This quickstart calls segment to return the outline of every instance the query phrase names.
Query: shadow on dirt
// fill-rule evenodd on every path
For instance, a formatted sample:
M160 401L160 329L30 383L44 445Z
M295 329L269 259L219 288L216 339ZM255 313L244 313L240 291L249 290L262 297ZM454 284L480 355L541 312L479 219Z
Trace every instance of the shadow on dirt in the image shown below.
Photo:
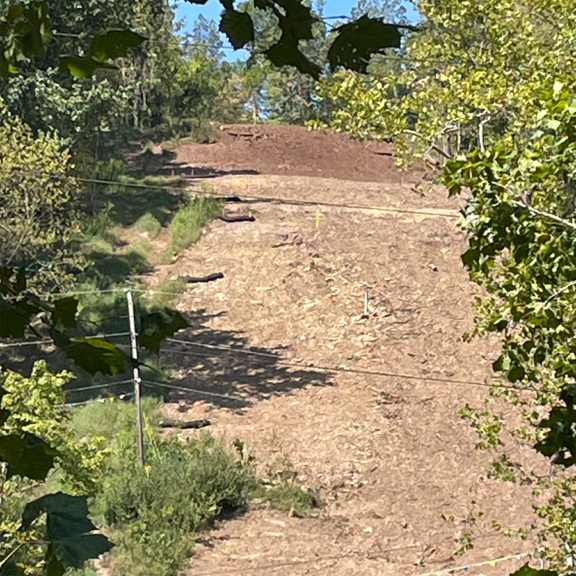
M127 167L127 174L132 177L142 179L151 176L158 178L165 178L202 179L222 177L228 175L258 175L260 171L253 169L224 170L208 166L187 164L179 162L174 162L177 156L175 152L167 150L163 150L159 153L154 153L148 150L132 157Z
M167 401L183 401L185 405L201 400L222 407L239 410L249 407L256 402L312 385L317 386L331 385L331 375L325 372L289 365L283 358L281 350L249 346L247 338L236 332L209 329L205 326L210 318L221 315L211 316L202 310L189 315L190 328L181 332L163 344L161 352L162 367L179 376L168 380L164 389L164 396ZM167 386L176 386L185 390L172 389Z
M199 400L237 411L242 411L257 402L309 386L332 386L331 375L326 372L290 365L283 359L282 350L247 345L249 340L238 332L211 329L207 326L211 320L225 315L225 313L212 314L203 309L186 314L190 327L164 342L158 357L139 349L139 358L144 364L141 368L144 395L162 397L165 402L181 402L183 411ZM77 377L66 385L66 403L83 403L94 399L130 395L133 391L132 370L112 376L90 375L67 360L62 352L51 347L31 346L24 350L17 350L9 358L4 354L0 361L4 368L30 374L34 360L44 358L53 372L69 370ZM126 330L128 321L124 294L110 296L96 305L91 314L88 302L83 326L89 331L91 320L97 320L98 331L94 330L94 335L117 334L111 339L129 354L129 336Z

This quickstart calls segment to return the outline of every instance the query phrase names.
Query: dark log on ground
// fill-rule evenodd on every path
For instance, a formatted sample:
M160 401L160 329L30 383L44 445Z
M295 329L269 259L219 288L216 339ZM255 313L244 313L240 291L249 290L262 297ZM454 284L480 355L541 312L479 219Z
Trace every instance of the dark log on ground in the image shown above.
M184 279L189 283L204 283L213 281L224 278L224 274L220 272L216 272L203 277L179 276Z
M226 215L223 215L219 217L219 218L224 221L229 223L238 222L253 222L255 221L255 217L250 215L234 215L230 216Z
M159 423L162 428L193 429L197 429L205 427L211 425L210 421L206 419L193 420L189 421L181 421L169 418L165 418Z

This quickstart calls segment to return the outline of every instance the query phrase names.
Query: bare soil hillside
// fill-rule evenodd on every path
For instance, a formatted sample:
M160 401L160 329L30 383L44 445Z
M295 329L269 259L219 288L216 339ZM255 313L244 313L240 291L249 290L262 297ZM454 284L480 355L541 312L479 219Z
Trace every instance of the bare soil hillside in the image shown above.
M340 134L335 134L324 131L312 131L300 126L266 125L224 125L220 127L220 140L212 144L185 143L175 149L175 164L192 169L189 174L265 174L338 178L344 180L396 183L414 179L415 174L403 174L396 168L391 145L384 143L373 143L366 145Z
M186 145L176 151L176 167L202 167L229 173L209 181L220 191L242 195L361 205L365 209L258 202L226 205L229 213L253 213L256 222L210 224L200 241L172 264L160 266L149 281L152 288L173 275L201 276L213 272L224 272L223 280L191 286L177 306L190 316L193 326L163 348L162 359L173 371L172 385L196 391L174 390L165 410L169 415L210 418L212 434L245 440L264 468L292 467L301 483L319 491L327 506L316 517L301 519L268 510L254 510L218 525L200 545L190 565L190 575L402 575L434 573L472 564L468 574L508 574L526 561L522 558L497 559L531 550L530 543L504 538L491 527L492 518L517 527L531 519L529 490L486 478L487 455L475 450L475 436L456 411L467 402L478 406L486 390L484 384L497 351L488 341L463 342L462 334L472 326L474 291L459 260L464 238L454 225L459 203L440 190L421 198L393 166L393 160L342 136L311 133L297 127L234 127L215 145ZM471 529L478 536L474 549L457 558L458 539ZM484 510L484 517L474 519L470 511Z

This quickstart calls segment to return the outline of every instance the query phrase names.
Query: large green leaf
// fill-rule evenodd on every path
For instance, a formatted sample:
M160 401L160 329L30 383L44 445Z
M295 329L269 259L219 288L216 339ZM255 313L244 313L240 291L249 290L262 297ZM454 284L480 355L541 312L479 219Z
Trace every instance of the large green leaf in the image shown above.
M321 68L304 56L304 55L299 49L297 43L287 40L281 40L280 42L270 47L265 53L269 60L277 66L291 65L297 68L301 72L309 75L316 79L320 78Z
M16 296L22 293L26 288L26 277L24 268L15 269L10 267L0 267L0 294Z
M565 406L556 406L551 409L548 418L543 419L538 423L538 427L546 430L545 434L542 440L535 444L534 448L543 455L553 459L554 463L566 467L573 466L576 462L576 436L574 432L574 426L576 423L576 411L574 410L575 390L573 386L568 386L560 393L560 398L565 404Z
M78 365L91 374L95 374L99 372L106 375L120 374L125 372L126 368L126 363L129 359L116 345L101 338L85 337L74 338L65 348L67 356L71 359Z
M0 296L0 338L12 339L13 338L23 338L33 316L40 312L40 309L26 301L22 300L10 302Z
M279 26L283 33L296 40L296 41L313 39L313 24L318 20L312 13L310 7L305 5L299 0L274 0L274 3L280 5L283 15L279 17Z
M558 576L558 573L555 571L535 569L530 567L528 563L526 564L516 571L509 576Z
M183 316L179 312L171 310L166 310L161 312L156 312L141 316L140 321L139 340L141 345L153 353L158 353L162 340L173 335L180 330L190 326Z
M7 479L17 475L35 480L44 480L47 474L54 464L54 458L58 455L57 451L49 446L46 442L30 433L25 432L21 434L12 434L4 436L0 436L0 460L7 464Z
M335 31L339 33L328 51L328 59L332 70L342 66L351 70L365 73L369 62L372 55L382 53L386 48L400 48L401 38L398 26L384 23L378 19L371 18L366 15L353 22L340 26Z
M24 10L23 17L28 19L29 25L27 33L22 39L23 53L26 57L37 56L41 56L52 38L52 26L48 12L48 6L46 2L36 1L28 5Z
M222 14L219 30L227 35L230 42L235 49L241 48L254 40L254 26L251 17L246 13L231 8L225 10Z
M147 38L131 30L110 30L104 34L95 36L91 42L90 49L90 55L95 59L101 62L111 59L126 57L130 48L136 47L142 44Z
M16 69L15 64L19 61L42 55L45 51L48 44L52 38L52 27L48 13L48 4L42 0L28 3L11 3L0 24L0 37L2 41L2 56L0 60L0 73L5 76Z
M65 297L54 302L54 309L52 313L52 322L54 326L59 329L64 328L72 328L76 327L76 317L78 306L78 299L74 297Z
M59 492L46 495L26 505L22 518L21 530L28 530L31 526L42 514L46 513L46 534L50 544L46 553L47 574L55 576L63 573L63 569L70 567L75 568L81 568L86 561L97 557L111 549L112 545L104 535L92 533L97 529L88 516L88 505L86 496L73 496Z
M0 576L24 576L24 571L18 566L13 562L8 562L0 567Z
M60 70L64 72L68 72L76 77L85 77L85 78L93 76L96 71L100 69L116 69L116 67L110 64L98 61L92 58L71 56L66 56L61 58L60 63Z

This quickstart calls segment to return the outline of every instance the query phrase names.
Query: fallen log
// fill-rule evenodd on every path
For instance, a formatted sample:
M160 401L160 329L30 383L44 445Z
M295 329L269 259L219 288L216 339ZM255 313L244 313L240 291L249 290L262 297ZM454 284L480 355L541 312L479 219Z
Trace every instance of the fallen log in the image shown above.
M211 425L210 421L206 419L193 420L189 421L182 421L166 418L159 422L162 428L193 429L199 429Z
M238 222L253 222L255 221L255 217L250 215L239 215L231 216L227 215L223 215L219 217L219 218L224 221L229 223Z
M180 278L185 279L189 283L204 283L213 281L224 278L224 274L220 272L216 272L203 277L180 276Z

